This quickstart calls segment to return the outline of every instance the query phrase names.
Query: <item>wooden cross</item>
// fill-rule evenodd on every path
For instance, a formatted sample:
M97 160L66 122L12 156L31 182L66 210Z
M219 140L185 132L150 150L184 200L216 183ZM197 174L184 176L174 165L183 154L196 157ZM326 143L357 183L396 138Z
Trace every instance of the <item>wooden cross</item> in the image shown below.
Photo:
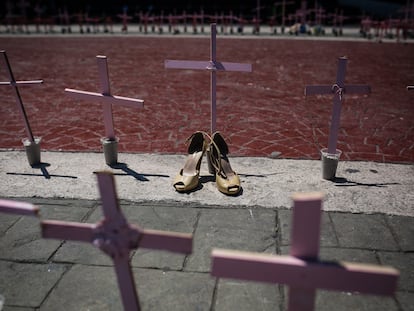
M236 63L224 62L218 62L216 58L216 25L214 22L211 26L210 55L210 61L200 61L166 60L165 63L165 68L178 69L196 69L206 70L210 71L211 75L211 131L213 134L216 130L216 71L236 71L251 72L252 68L251 64Z
M339 129L341 109L344 94L366 94L370 93L370 85L345 85L344 81L346 72L347 61L347 57L339 57L336 81L333 85L307 86L305 88L305 96L312 95L317 95L334 94L333 103L333 107L331 123L329 136L328 147L328 153L332 154L336 154L337 141Z
M68 95L75 99L103 102L103 115L105 130L106 137L111 140L115 140L115 134L113 122L112 108L112 104L127 106L135 108L139 108L143 107L143 100L112 95L111 96L110 90L110 86L108 73L107 60L107 56L96 56L97 60L102 93L98 93L82 91L66 88L65 91Z
M290 286L289 295L288 310L295 311L314 310L316 288L329 290L358 292L366 294L385 295L392 295L396 289L399 274L397 270L388 267L341 262L334 262L320 261L318 257L322 199L324 195L320 193L294 194L293 218L290 255L282 256L216 249L212 250L212 276L271 283L284 284Z
M7 200L0 199L0 212L5 213L18 215L22 215L37 216L39 211L38 207L37 207L30 203Z
M180 233L143 229L128 223L119 206L114 181L113 174L106 172L98 172L97 175L104 217L99 223L95 224L82 223L59 221L42 221L42 236L45 238L80 241L92 243L113 259L114 264L123 304L125 310L140 310L139 302L134 280L130 264L129 254L131 250L140 247L155 249L187 254L192 253L192 235Z
M18 81L15 80L6 52L3 49L0 53L2 54L7 68L10 81L4 82L0 82L0 85L12 85L16 99L16 102L24 122L24 124L27 136L30 142L34 142L34 138L33 134L23 103L20 93L18 89L18 85L29 85L43 83L43 80Z

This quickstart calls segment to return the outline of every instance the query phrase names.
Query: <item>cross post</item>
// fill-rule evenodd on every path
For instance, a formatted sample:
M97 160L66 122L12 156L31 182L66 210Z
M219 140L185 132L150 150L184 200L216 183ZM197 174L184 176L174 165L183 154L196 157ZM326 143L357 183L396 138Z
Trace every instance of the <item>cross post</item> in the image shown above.
M173 252L188 254L192 252L192 234L177 233L164 231L141 229L140 227L129 224L127 220L120 209L116 192L114 178L112 174L108 172L98 172L97 174L99 191L100 193L104 218L97 224L80 223L50 220L42 221L42 234L43 238L70 240L92 243L113 259L114 264L124 309L125 310L140 310L139 302L129 258L130 251L140 247L152 249L165 250Z
M346 72L347 61L347 57L339 57L336 81L333 85L328 85L306 86L305 89L305 96L312 95L319 95L334 94L332 115L329 135L328 146L328 154L335 154L336 152L338 136L340 121L340 117L343 98L345 94L370 94L370 85L345 85L344 81Z
M216 71L232 71L251 72L252 68L251 64L236 63L224 62L218 62L216 58L216 36L217 32L215 23L211 23L211 28L210 51L210 61L197 61L175 60L165 60L165 68L176 69L185 69L206 70L210 71L211 77L211 131L212 133L216 131Z
M115 140L115 134L113 122L112 107L113 104L127 106L135 108L142 108L144 100L111 95L108 71L107 60L107 56L96 55L97 60L100 80L101 88L101 93L97 93L77 90L66 88L65 91L68 95L75 99L102 102L103 104L103 115L105 130L106 137L111 140Z
M7 51L1 50L0 52L3 56L4 61L7 68L10 81L4 82L0 82L0 85L9 85L13 87L14 93L16 98L16 102L24 122L25 130L28 138L30 142L34 142L34 138L33 134L23 103L20 93L18 89L18 85L27 85L38 84L43 83L43 80L16 81L13 74L6 52Z
M212 268L211 272L212 276L252 281L283 284L289 286L289 294L288 311L314 311L316 289L358 292L365 294L384 295L393 295L396 289L399 272L390 267L341 262L329 262L319 260L319 244L321 208L323 195L320 193L294 194L293 218L290 255L282 256L217 249L212 250Z
M22 215L37 216L39 211L38 207L37 207L32 204L24 202L21 202L9 200L0 199L0 212L5 213L18 215Z

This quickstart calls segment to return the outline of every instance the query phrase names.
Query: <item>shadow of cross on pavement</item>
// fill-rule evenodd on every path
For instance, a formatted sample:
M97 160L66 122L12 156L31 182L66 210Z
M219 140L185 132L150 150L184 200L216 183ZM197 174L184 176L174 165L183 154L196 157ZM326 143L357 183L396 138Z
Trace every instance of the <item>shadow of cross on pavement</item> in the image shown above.
M155 249L187 254L192 253L192 234L179 233L146 229L135 226L128 223L119 206L113 175L108 172L98 172L97 176L104 217L99 223L95 224L48 220L41 221L42 238L69 240L92 243L113 259L124 310L132 311L140 310L140 305L130 264L129 254L131 250L141 247L151 249ZM0 200L0 212L22 215L38 216L38 208L28 203L4 200Z
M380 295L393 295L396 289L399 273L396 269L389 267L341 262L328 262L319 260L319 242L321 218L322 194L318 193L294 194L293 218L290 254L289 256L282 256L217 249L212 250L212 266L211 275L218 277L289 285L289 292L288 311L295 311L314 310L316 292L317 288L322 289Z

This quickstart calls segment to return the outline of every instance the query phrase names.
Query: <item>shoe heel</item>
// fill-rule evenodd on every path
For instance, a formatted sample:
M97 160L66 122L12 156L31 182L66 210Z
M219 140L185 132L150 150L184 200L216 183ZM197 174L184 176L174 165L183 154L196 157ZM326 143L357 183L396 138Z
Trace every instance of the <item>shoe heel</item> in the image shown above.
M216 170L212 164L211 159L211 150L210 152L211 145L208 150L207 148L206 154L208 167L208 169L209 173L213 175L217 174L216 173Z

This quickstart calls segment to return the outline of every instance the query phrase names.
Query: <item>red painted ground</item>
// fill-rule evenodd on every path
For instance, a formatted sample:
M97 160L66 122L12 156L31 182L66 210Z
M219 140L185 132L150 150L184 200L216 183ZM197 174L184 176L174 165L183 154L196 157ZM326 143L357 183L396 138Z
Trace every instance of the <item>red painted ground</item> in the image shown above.
M255 39L218 39L217 56L221 61L248 62L253 63L253 73L218 73L218 110L217 127L228 139L232 156L268 156L275 151L281 152L281 158L318 159L320 147L326 147L332 101L331 96L307 98L303 96L305 84L333 84L336 75L337 57L345 55L349 58L346 82L351 84L370 84L372 88L371 96L346 96L342 112L339 147L343 152L343 160L370 160L384 162L414 162L414 91L406 91L406 85L414 85L414 44L384 44L365 42L339 42ZM63 92L66 87L91 91L100 91L95 56L99 54L108 56L112 94L145 99L145 109L114 107L114 119L121 152L185 153L184 140L195 130L208 130L210 126L209 76L207 72L164 69L164 59L180 59L209 60L209 38L155 38L119 37L80 37L0 38L0 49L6 49L17 80L44 78L44 85L26 86L20 89L34 133L42 138L42 150L88 151L101 150L99 138L104 134L100 104L73 101ZM0 86L0 148L22 148L21 139L26 137L10 86ZM6 70L1 62L0 81L7 80Z

